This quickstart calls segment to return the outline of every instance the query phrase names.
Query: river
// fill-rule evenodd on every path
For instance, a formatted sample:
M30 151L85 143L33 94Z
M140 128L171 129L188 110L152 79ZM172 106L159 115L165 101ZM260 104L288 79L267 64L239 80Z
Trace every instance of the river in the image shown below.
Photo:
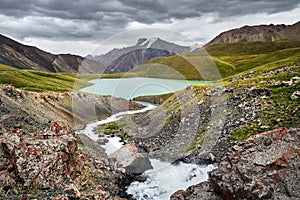
M148 170L142 174L147 180L143 182L133 182L128 186L127 193L132 195L133 198L139 200L164 200L169 198L171 194L181 189L186 189L190 186L209 179L207 173L216 167L212 165L201 166L193 164L183 163L182 162L175 165L170 164L172 163L163 162L157 159L150 159L153 170ZM147 106L139 110L131 111L126 111L117 113L105 119L98 121L93 122L86 125L85 129L77 131L78 134L83 133L95 141L99 140L99 136L95 129L100 125L119 120L123 117L127 115L146 112L157 107L151 104L147 104ZM109 141L104 145L102 145L108 155L115 152L123 146L120 138L116 136L112 137L102 135Z
M145 172L141 175L145 178L145 182L134 182L129 185L126 192L131 195L134 199L141 200L162 200L169 199L171 194L181 189L186 189L190 186L206 180L208 177L207 173L216 167L212 165L201 166L194 164L182 163L182 162L175 165L155 159L150 159L153 169ZM95 85L83 89L80 91L97 94L106 95L111 95L117 97L122 97L126 99L131 99L138 96L163 94L177 91L183 89L189 85L205 83L205 81L197 81L175 80L167 79L145 78L125 78L121 79L100 79L89 81ZM84 133L93 140L97 141L99 137L95 130L99 126L111 122L116 121L127 115L146 112L155 108L155 105L142 103L147 106L137 111L127 111L114 114L107 118L100 121L96 121L86 125L85 129L79 131L76 133ZM108 141L105 145L102 145L108 155L114 153L123 146L120 138L116 136L112 137L103 135Z

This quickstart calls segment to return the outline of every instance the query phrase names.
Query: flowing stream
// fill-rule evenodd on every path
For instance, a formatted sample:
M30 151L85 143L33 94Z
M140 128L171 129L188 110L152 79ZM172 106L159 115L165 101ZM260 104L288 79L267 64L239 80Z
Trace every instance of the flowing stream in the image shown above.
M147 179L143 182L134 182L130 184L127 190L127 193L132 195L133 198L139 200L165 200L169 199L170 195L175 192L181 189L186 189L190 186L209 179L207 173L216 167L212 165L201 166L193 164L182 163L182 162L176 165L172 165L171 163L163 162L157 159L150 159L153 168L152 170L148 170L141 175ZM117 113L105 119L87 124L85 128L76 132L85 134L92 139L96 141L99 139L98 133L94 130L100 125L119 120L124 116L138 113L142 113L155 108L155 106L151 104L146 104L145 103L146 107L142 109L133 111L126 111ZM105 145L101 145L105 150L108 155L115 152L122 147L123 143L121 142L121 138L116 136L114 137L104 136L108 141Z

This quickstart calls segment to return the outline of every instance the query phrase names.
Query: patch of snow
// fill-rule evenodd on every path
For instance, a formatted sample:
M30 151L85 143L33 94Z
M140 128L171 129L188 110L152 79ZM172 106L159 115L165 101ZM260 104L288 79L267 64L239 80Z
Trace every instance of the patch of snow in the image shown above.
M152 38L147 41L149 42L147 48L151 48L152 44L158 40L158 38Z

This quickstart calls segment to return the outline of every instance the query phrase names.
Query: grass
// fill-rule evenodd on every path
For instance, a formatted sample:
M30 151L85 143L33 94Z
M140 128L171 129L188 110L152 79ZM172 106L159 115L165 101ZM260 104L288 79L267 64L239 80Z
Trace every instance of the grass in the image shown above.
M300 82L294 84L290 86L284 86L269 83L272 82L288 81L293 77L300 76L300 65L288 66L288 70L278 72L268 73L279 67L279 65L267 64L262 67L258 67L245 72L242 74L245 79L242 78L237 81L229 82L230 81L216 82L200 85L196 85L193 87L194 91L197 95L196 98L198 102L202 99L204 108L210 105L209 103L209 98L205 95L206 91L222 82L222 86L229 88L233 86L236 88L234 94L229 94L228 98L230 98L246 89L250 89L251 87L262 88L266 88L270 90L272 94L263 98L258 99L261 105L261 108L254 120L248 122L230 133L231 135L230 139L235 140L242 140L247 138L252 135L282 127L292 128L293 127L299 127L300 123L300 98L292 100L290 97L296 91L300 91ZM193 141L183 151L189 151L201 146L206 137L209 133L210 121L201 128ZM189 100L185 105L180 105L176 95L170 97L163 104L164 109L167 114L172 112L176 113L176 109L184 107L194 99ZM181 96L185 91L178 91L177 95ZM254 75L252 78L247 77L250 72ZM169 119L166 123L172 123Z
M130 130L130 122L122 119L120 120L101 125L98 129L99 132L104 134L107 135L116 135L120 136L123 140L127 140L129 138L128 133Z
M139 66L131 71L131 72L143 77L162 78L176 79L197 80L203 80L203 78L200 74L197 68L192 65L191 63L187 62L186 57L183 56L185 55L170 55L172 56L154 58L144 63L143 65Z
M300 41L286 40L288 41L267 42L257 41L259 42L249 42L231 43L214 45L210 47L206 48L206 50L208 54L215 57L224 56L248 55L265 54L272 53L276 51L287 49L300 47Z
M152 59L128 73L106 74L80 74L58 73L50 73L33 70L19 70L9 66L0 64L0 84L11 84L18 88L40 92L49 91L63 92L68 91L77 90L90 85L89 80L100 78L114 78L145 77L166 78L192 80L218 80L231 78L232 76L248 74L253 72L259 73L267 69L275 69L282 66L291 65L300 63L300 41L283 41L279 42L245 42L239 43L214 45L206 49L179 55L173 55L165 57L160 57Z
M168 78L176 79L199 80L217 80L227 78L241 73L248 72L255 68L275 68L287 65L292 65L300 63L300 41L282 41L280 42L248 42L214 45L206 49L180 55L173 55L165 57L160 57L152 59L132 70L132 73L145 77Z
M33 70L20 70L6 65L0 64L0 84L11 84L18 88L27 90L40 92L51 91L60 92L71 91L74 89L74 85L75 81L78 88L82 88L92 85L86 81L77 79L75 74L63 73L52 73L44 72Z
M281 127L288 127L286 128L294 127L298 127L300 124L300 116L299 112L300 104L300 98L292 100L290 97L294 91L300 91L300 82L291 86L281 87L283 86L265 84L264 87L265 87L272 91L272 95L262 101L262 104L269 105L264 107L257 118L253 121L246 124L242 127L237 130L232 134L231 139L236 140L242 140L247 138L252 135L269 130L275 129ZM257 80L263 80L286 81L290 80L293 76L300 76L300 72L299 70L294 73L287 72L282 74L270 77L265 77Z

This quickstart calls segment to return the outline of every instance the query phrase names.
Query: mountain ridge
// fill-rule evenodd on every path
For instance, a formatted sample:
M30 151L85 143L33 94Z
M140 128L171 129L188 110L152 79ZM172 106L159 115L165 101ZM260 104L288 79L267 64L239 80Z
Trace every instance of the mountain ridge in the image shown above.
M38 48L34 46L25 45L0 34L0 63L4 64L20 69L34 69L43 71L48 72L60 72L83 73L100 72L105 70L100 64L77 55L67 54L52 54Z
M258 25L252 26L246 25L242 27L229 30L221 33L203 46L205 48L217 44L229 43L244 42L268 41L280 41L288 39L289 40L300 40L300 20L297 23L290 25L281 24L277 25L272 24L268 25Z
M88 54L87 58L92 59L98 62L107 67L105 74L106 73L127 72L139 65L143 64L144 62L157 57L163 56L167 56L173 54L178 54L190 51L190 47L185 46L181 46L174 43L168 42L159 38L152 37L148 39L146 38L139 38L135 45L118 49L114 49L105 54L93 56Z

